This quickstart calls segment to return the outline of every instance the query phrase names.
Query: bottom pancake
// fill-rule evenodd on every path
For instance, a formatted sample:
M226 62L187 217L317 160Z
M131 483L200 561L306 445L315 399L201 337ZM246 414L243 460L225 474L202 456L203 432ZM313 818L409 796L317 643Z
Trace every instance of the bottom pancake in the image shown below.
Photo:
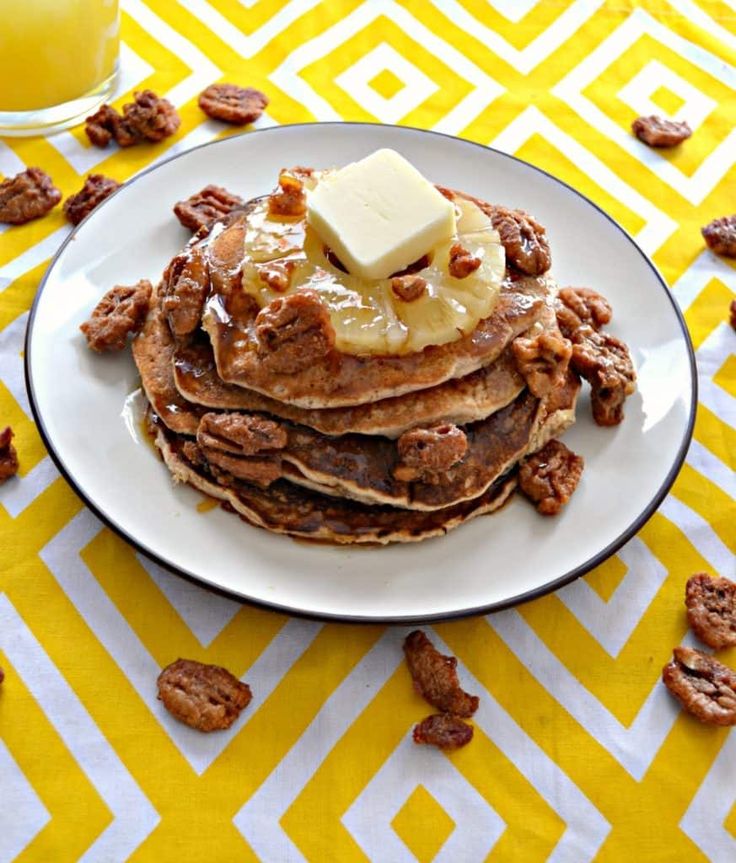
M186 483L223 503L252 525L280 534L337 544L386 544L394 542L414 542L445 534L461 524L478 516L496 511L510 498L516 486L516 476L512 473L499 479L479 497L446 508L429 511L406 510L384 505L370 506L313 492L280 480L265 489L226 477L216 478L206 467L187 458L186 440L173 434L153 415L151 426L155 444L176 481Z

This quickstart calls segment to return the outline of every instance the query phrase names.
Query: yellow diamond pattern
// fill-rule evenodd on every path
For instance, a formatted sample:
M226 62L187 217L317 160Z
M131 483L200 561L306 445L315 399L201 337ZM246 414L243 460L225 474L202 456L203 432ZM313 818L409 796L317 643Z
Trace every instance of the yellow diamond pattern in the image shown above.
M455 823L436 800L423 786L419 784L390 823L394 830L420 863L430 863L455 828Z
M736 51L732 4L721 0L262 0L122 0L122 32L129 75L118 105L146 86L174 100L183 118L180 132L160 145L96 151L79 128L50 139L0 140L0 173L10 175L29 165L44 166L67 196L94 170L124 181L156 159L232 131L204 121L195 97L211 81L232 80L267 91L272 102L257 126L336 119L388 121L445 131L514 153L573 184L621 223L654 258L684 313L699 361L699 402L693 447L671 493L638 536L583 580L517 610L433 627L436 643L458 656L466 687L482 696L472 745L448 756L411 743L410 727L427 713L400 660L404 629L319 624L252 609L173 577L141 557L88 513L54 469L30 415L22 377L23 335L28 311L45 266L69 231L59 208L42 220L0 232L0 425L12 424L23 463L20 478L0 487L0 663L7 675L0 694L0 858L36 863L61 860L385 861L424 860L722 861L736 859L736 738L728 730L703 727L677 711L658 680L662 666L687 631L681 593L688 575L701 570L735 577L736 337L727 323L728 305L736 296L736 267L704 250L700 226L732 211L736 169ZM155 698L155 675L178 655L221 664L253 683L255 701L231 731L202 737L171 721ZM630 123L642 103L691 120L695 135L674 153L653 153L630 136ZM376 98L367 104L350 88L350 71L366 57L361 78ZM19 814L9 799L16 788L30 789L34 806ZM736 668L734 650L722 657Z
M405 86L403 81L389 69L384 69L368 82L369 86L376 90L384 99L389 99L396 95Z

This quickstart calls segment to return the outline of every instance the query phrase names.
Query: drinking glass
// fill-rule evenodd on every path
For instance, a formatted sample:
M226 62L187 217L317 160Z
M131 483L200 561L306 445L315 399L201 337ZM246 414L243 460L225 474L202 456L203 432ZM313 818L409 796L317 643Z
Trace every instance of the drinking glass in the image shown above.
M28 135L52 132L78 123L108 97L114 88L118 65L119 39L118 0L0 0L0 135Z

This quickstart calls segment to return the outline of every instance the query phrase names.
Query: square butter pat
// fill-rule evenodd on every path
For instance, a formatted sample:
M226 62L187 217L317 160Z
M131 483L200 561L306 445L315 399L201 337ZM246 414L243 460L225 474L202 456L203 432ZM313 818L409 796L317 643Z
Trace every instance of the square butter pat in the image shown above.
M412 165L398 153L390 149L381 149L363 159L324 177L307 197L307 221L351 274L367 279L383 279L409 266L431 250L436 243L449 239L455 231L455 207Z

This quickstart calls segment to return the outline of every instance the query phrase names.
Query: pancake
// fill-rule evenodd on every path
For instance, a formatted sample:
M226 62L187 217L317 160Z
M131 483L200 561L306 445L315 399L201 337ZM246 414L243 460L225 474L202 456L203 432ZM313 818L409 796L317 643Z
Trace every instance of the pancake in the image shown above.
M534 324L542 313L545 299L550 293L549 281L542 277L507 278L502 285L494 311L470 333L444 345L428 347L417 353L394 356L359 356L334 351L296 372L280 374L265 366L259 357L254 326L258 308L250 302L234 313L234 307L239 293L238 246L242 241L245 225L237 221L220 234L212 243L210 268L212 291L205 308L203 325L211 340L219 377L225 382L257 391L283 402L306 408L324 408L364 404L435 386L453 378L463 377L496 360L514 338Z
M158 293L155 289L151 297L148 315L141 331L132 343L132 353L140 375L143 389L154 411L173 432L195 436L200 417L204 411L184 399L174 385L172 367L176 345L169 328L166 318L161 310Z
M195 244L187 252L189 264L183 259L179 265L201 273L200 257L206 255L208 263L206 293L202 323L211 340L219 378L226 383L253 390L288 404L315 409L360 405L435 386L453 378L464 377L496 360L515 336L528 329L541 315L544 301L554 290L554 284L543 276L530 276L507 272L498 292L492 311L469 332L462 333L453 341L405 354L361 354L340 352L334 345L321 354L310 357L303 367L282 372L264 360L256 334L255 321L261 306L244 288L244 248L250 229L249 214L247 210L234 217L214 235L201 241L206 247ZM328 257L320 270L327 279L338 279L345 274Z
M223 383L218 376L211 347L201 340L175 350L173 367L175 388L187 402L211 409L264 412L333 436L355 433L396 438L409 428L443 422L463 424L482 419L510 404L521 393L525 384L508 349L492 364L465 377L451 380L437 386L404 395L354 407L315 409L301 408L278 401L251 390ZM162 356L162 365L170 360ZM165 371L162 367L160 375L165 378Z
M245 483L221 484L199 466L188 460L183 452L181 440L168 432L161 423L154 430L154 441L175 480L186 483L210 496L223 502L251 524L275 533L338 544L387 544L393 542L414 542L445 534L461 524L478 516L496 511L510 498L516 486L515 475L503 476L480 497L448 508L426 512L403 510L387 506L364 506L358 503L323 495L280 481L265 489Z

